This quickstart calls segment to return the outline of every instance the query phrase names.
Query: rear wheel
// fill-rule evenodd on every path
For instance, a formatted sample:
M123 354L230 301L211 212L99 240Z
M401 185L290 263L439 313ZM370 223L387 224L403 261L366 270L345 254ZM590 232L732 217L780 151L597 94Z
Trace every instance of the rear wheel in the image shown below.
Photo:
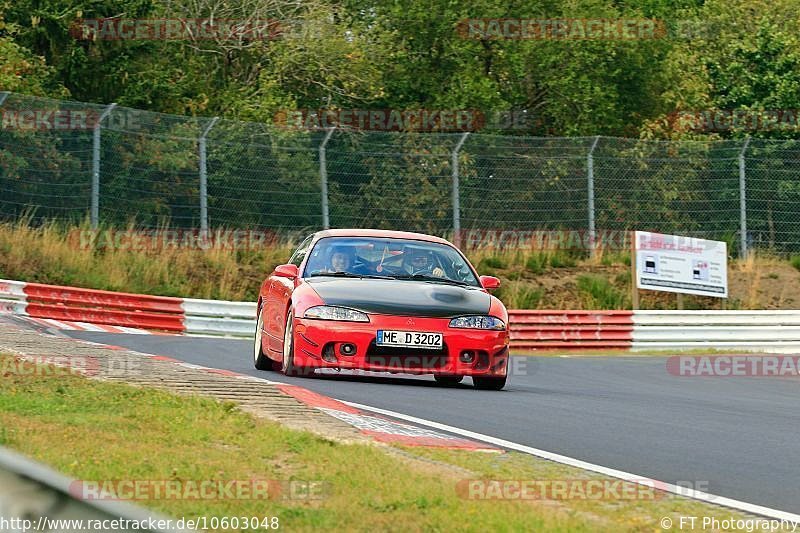
M257 370L270 370L273 368L272 361L263 352L262 340L263 336L263 317L264 309L259 310L259 311L254 340L254 365Z
M506 383L506 376L478 377L473 377L474 388L481 390L499 390L503 389Z
M283 357L281 371L285 376L306 376L310 373L309 369L303 367L299 367L294 364L294 339L293 326L294 318L293 311L291 308L287 314L286 321L283 348Z
M464 376L452 375L448 375L434 374L434 378L436 382L442 385L447 386L453 386L460 383L463 379Z

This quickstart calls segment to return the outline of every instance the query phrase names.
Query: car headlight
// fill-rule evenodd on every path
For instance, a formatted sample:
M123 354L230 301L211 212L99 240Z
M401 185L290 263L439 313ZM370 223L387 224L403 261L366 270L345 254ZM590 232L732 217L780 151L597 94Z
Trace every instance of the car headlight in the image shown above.
M333 306L322 305L309 308L304 314L304 318L327 320L362 322L369 322L368 316L363 312L348 308Z
M453 328L484 329L485 330L504 330L506 326L504 322L496 317L475 315L476 316L464 316L451 319L449 326Z

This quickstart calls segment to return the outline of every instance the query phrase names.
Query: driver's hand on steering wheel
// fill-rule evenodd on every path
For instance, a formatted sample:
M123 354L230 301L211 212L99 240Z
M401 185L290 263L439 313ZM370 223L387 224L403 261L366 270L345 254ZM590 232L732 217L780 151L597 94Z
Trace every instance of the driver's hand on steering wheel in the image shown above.
M435 277L440 277L440 278L445 276L445 273L443 269L439 267L435 267L432 271L431 274Z

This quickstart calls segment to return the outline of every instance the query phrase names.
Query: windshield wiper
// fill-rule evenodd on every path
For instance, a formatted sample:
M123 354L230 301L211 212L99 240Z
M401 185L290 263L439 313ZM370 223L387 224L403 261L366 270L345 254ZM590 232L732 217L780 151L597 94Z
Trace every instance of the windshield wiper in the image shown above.
M333 277L347 277L358 278L363 277L359 275L343 271L331 272L318 271L310 273L308 277L316 277L320 276Z
M472 285L466 282L443 277L438 277L430 275L418 274L413 275L397 276L396 275L396 279L411 280L430 281L451 284L461 286L472 287Z
M339 271L337 272L315 272L311 273L308 277L319 277L323 276L330 277L356 278L363 279L365 278L370 279L397 279L392 276L386 276L363 274L357 274L349 272Z

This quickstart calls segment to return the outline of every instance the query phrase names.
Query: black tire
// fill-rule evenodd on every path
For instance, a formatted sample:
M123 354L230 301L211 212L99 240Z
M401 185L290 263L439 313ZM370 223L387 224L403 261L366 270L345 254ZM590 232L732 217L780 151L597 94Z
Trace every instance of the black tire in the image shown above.
M464 376L452 375L448 375L434 374L434 378L436 382L442 385L447 386L453 386L458 384L462 382Z
M263 335L263 308L259 312L254 338L254 365L257 370L273 370L273 361L263 353L263 348L261 340Z
M284 335L284 352L280 371L285 375L291 377L302 377L307 376L314 371L303 367L299 367L294 364L294 355L293 310L290 308L287 314Z
M475 388L479 390L493 390L498 391L503 389L506 384L507 377L505 376L497 377L494 376L490 377L473 377L473 383Z

